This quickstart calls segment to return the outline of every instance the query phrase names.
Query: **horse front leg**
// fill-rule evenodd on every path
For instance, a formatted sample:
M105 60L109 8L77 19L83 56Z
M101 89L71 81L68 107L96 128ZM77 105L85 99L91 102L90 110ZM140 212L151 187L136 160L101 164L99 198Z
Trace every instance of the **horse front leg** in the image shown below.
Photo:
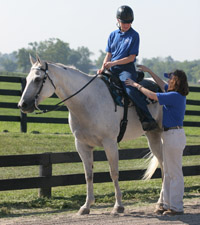
M112 180L114 184L115 190L115 197L116 199L114 207L112 213L123 213L124 211L124 207L122 203L122 194L119 186L118 177L119 179L118 162L119 158L118 153L118 147L116 142L113 142L113 140L105 140L104 139L103 144L106 154L107 158L109 162L110 169L110 173Z
M82 160L84 166L85 176L87 188L87 195L85 204L79 209L78 214L80 215L89 214L90 212L90 208L91 204L93 204L95 200L93 192L93 148L92 148L87 145L82 143L77 140L75 140L75 142L76 148Z

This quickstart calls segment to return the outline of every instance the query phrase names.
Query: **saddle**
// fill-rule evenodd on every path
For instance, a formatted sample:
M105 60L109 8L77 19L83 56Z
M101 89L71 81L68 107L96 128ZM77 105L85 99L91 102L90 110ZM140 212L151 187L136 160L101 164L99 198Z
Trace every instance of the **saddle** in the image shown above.
M100 77L106 84L112 96L116 106L118 106L117 105L122 107L124 106L124 102L127 96L128 100L129 98L129 103L131 102L131 106L136 104L133 104L135 103L131 101L128 96L123 88L122 84L117 74L113 74L111 71L105 70L100 76ZM153 81L148 79L144 79L144 72L140 71L137 71L137 78L136 82L138 83L144 87L154 92L161 92L161 90L159 86L154 82ZM142 96L146 98L147 104L154 103L155 101L148 98L141 93Z
M118 75L112 73L111 71L105 70L100 76L100 77L106 84L109 90L115 104L115 111L117 110L117 106L125 107L124 108L124 113L123 118L120 123L120 130L119 134L117 138L117 142L119 143L123 137L126 130L126 128L128 121L127 119L128 109L130 102L134 104L131 105L136 105L131 101L123 88L122 84L118 76ZM144 87L154 92L159 92L161 91L159 87L156 83L152 81L147 79L143 79L144 77L144 73L140 71L137 71L137 83L139 83ZM146 99L147 103L147 104L156 102L148 98L141 93Z

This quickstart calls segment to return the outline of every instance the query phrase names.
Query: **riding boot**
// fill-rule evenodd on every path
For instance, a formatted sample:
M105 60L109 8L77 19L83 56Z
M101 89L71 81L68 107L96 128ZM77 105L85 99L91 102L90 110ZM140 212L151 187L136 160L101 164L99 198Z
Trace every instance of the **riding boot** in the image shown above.
M141 122L143 130L146 131L148 131L156 129L158 126L158 125L154 119L153 118L153 117L148 116L150 115L145 114L145 112L139 108L140 107L135 106L137 114L138 114L140 122Z

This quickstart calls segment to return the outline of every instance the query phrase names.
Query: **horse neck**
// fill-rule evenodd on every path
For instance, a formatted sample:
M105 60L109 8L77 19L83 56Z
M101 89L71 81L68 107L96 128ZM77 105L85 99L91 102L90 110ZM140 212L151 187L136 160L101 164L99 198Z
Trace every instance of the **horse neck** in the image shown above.
M91 78L91 77L75 69L70 68L68 67L65 69L55 65L52 65L51 69L53 74L56 87L56 95L62 100L72 95L83 87ZM77 94L79 95L73 97L67 101L66 100L65 104L68 108L72 108L76 105L82 105L83 97L86 98L88 97L82 95L82 93ZM90 87L90 84L87 88L87 91ZM89 93L88 91L83 93L85 94Z

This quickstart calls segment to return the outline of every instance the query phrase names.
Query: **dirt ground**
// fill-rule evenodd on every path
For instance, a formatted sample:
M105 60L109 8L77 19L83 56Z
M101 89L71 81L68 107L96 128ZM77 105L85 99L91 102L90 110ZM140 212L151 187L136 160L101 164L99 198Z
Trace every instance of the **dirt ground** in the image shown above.
M43 214L39 216L29 215L12 218L0 218L0 225L66 225L64 224L71 225L107 225L111 224L120 225L124 224L127 225L136 225L140 224L144 225L169 224L179 224L200 225L200 198L196 198L194 199L186 200L184 203L184 214L175 216L167 216L157 215L153 213L156 204L148 204L150 205L140 207L126 206L125 212L122 214L116 214L114 215L110 213L112 209L110 208L92 208L89 215L80 216L75 213L63 213L65 212L55 214L51 213Z

